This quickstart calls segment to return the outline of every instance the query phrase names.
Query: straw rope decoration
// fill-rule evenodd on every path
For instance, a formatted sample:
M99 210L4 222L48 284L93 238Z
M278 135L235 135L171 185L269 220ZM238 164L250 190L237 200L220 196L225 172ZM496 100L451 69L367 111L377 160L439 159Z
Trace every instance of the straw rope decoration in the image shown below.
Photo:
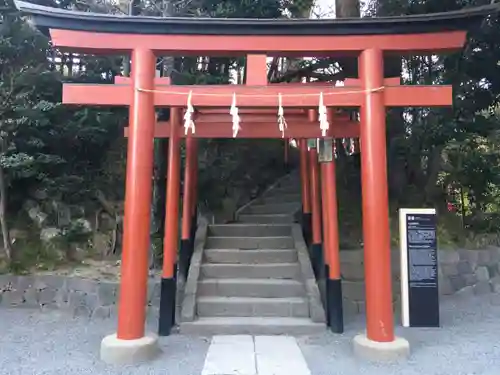
M325 105L324 106L323 92L321 92L320 95L319 99L318 112L318 118L321 131L323 137L325 137L329 129L329 124L327 116L327 109Z
M284 110L282 104L282 96L280 92L278 95L278 126L283 138L285 137L285 129L287 129L287 124L286 120L284 116Z
M190 91L188 97L187 102L187 106L186 111L184 115L184 123L185 135L187 135L189 131L190 130L191 130L191 134L195 134L195 124L192 118L192 117L194 113L194 109L191 102L192 102L192 91Z
M237 138L236 137L238 133L240 129L241 131L240 123L241 119L238 113L238 108L236 104L236 95L234 92L233 95L232 104L230 110L230 114L232 117L232 121L233 125L232 126L233 134L233 138Z
M320 93L318 109L319 114L318 118L323 138L326 136L330 125L327 116L327 110L324 104L324 96L355 94L368 94L383 91L386 86L382 86L372 89L343 91ZM304 97L317 96L317 93L280 94L278 96L278 125L284 138L284 132L287 127L282 102L282 97ZM192 117L194 109L191 103L193 92L189 91L187 101L187 110L184 117L184 124L186 135L190 129L193 135L195 131L195 125ZM236 103L236 93L232 94L232 104L230 110L230 114L232 117L232 124L233 138L235 138L241 129L240 123L241 121ZM139 92L172 95L186 95L187 92L166 90L146 89L138 87L135 89ZM275 94L240 94L239 97L254 98L262 98L275 97ZM197 92L196 96L217 97L227 97L229 94L223 94L203 92Z

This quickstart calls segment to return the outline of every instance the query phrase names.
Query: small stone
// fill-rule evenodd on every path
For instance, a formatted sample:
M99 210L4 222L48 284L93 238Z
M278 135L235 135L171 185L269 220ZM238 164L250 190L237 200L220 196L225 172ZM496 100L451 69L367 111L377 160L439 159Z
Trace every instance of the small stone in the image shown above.
M482 295L486 294L491 293L492 289L492 288L489 282L487 281L481 281L474 285L474 294L478 295Z
M488 269L486 266L478 266L478 267L475 272L478 281L489 281L490 277Z

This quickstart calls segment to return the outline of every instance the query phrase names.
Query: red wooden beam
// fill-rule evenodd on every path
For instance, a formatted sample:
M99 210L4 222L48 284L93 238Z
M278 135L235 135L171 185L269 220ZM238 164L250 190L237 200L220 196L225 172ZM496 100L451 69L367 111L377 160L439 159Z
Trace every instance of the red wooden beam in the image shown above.
M113 54L131 51L138 48L151 49L160 55L189 56L241 56L249 54L265 54L269 56L331 56L336 53L345 55L346 53L357 54L364 50L374 48L392 52L435 53L446 51L454 51L462 48L466 40L466 31L446 31L433 33L394 35L359 35L355 36L323 35L296 36L284 35L163 35L101 33L56 29L49 29L53 45L57 48L68 48L75 52L79 51L88 53Z
M344 86L353 87L361 87L362 85L361 80L357 78L346 78L344 81ZM385 78L384 81L384 86L399 86L401 82L401 78L399 77L393 77L389 78Z
M114 82L115 84L126 85L130 85L131 81L131 77L119 76L115 76L114 78ZM168 77L156 77L154 80L155 85L170 85L172 80Z
M324 93L324 104L329 107L358 107L363 103L364 93L360 90L355 90L351 87L318 87L314 85L303 85L299 87L286 86L278 87L273 85L265 86L223 85L203 86L165 86L155 94L155 106L164 106L185 107L189 92L192 92L192 104L195 108L208 107L215 107L230 108L233 93L236 94L238 107L260 108L264 107L278 108L278 94L282 94L283 107L308 108L317 108L320 92ZM389 107L423 107L450 106L452 102L452 86L431 86L405 85L384 88L385 105ZM129 105L132 97L128 86L110 85L101 85L63 84L63 104L77 104L118 106Z
M283 138L279 130L276 121L273 122L261 123L242 122L241 129L236 138ZM203 122L196 122L196 130L194 135L188 134L196 138L232 138L232 122L226 122L209 123ZM285 138L317 138L321 137L321 132L318 123L296 122L288 122L288 127L285 132ZM328 136L339 138L355 138L359 137L360 126L358 122L350 121L332 123L329 131ZM155 128L155 138L168 138L170 135L170 122L158 122ZM125 128L125 136L128 136L128 128ZM185 137L183 128L181 132L181 137Z

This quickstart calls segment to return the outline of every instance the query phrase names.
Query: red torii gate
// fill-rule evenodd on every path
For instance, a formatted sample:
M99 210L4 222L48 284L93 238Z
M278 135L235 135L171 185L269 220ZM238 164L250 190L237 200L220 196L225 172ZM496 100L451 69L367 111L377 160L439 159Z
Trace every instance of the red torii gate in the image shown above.
M154 135L170 137L169 162L160 330L168 333L173 322L175 288L174 265L177 249L179 198L179 143L183 111L190 95L193 107L201 111L196 121L201 136L226 135L223 123L214 134L205 126L203 110L209 108L225 108L228 112L232 98L236 98L238 108L277 109L280 97L286 114L289 108L304 109L313 115L321 97L325 108L348 107L361 108L361 125L358 130L361 142L362 190L366 293L367 331L353 340L356 353L372 357L383 352L383 356L390 357L408 353L410 345L403 339L395 337L393 323L385 127L385 109L394 106L449 106L452 102L451 86L398 86L383 81L384 54L432 54L460 50L465 43L467 30L499 7L494 5L432 15L359 19L319 20L260 20L128 17L59 10L22 2L15 2L19 9L30 16L33 23L42 30L48 30L55 48L85 53L103 54L132 53L132 80L122 85L64 85L63 102L68 104L129 105L130 111L121 286L117 334L106 337L102 342L101 355L103 359L116 362L147 357L154 354L156 339L144 331L147 274L153 142ZM167 86L161 80L155 81L155 55L208 56L248 56L248 77L246 85L184 86ZM360 79L357 84L340 87L312 84L268 84L264 69L267 56L342 56L357 55ZM322 164L324 201L325 257L329 265L328 285L330 301L341 296L335 193L333 183L334 163ZM312 198L313 244L321 243L319 172L315 149L309 151L310 187L306 173L307 150L304 139L300 143L303 191L305 204L309 193ZM248 136L276 136L276 124L247 122ZM171 107L169 123L156 125L155 106ZM300 119L291 128L302 138L311 136ZM337 300L328 313L330 322L340 317ZM337 136L337 120L333 120L325 136ZM187 136L187 147L194 150L193 136ZM188 187L185 195L190 203L193 193ZM193 161L194 151L188 153L188 163ZM356 125L345 122L353 133Z

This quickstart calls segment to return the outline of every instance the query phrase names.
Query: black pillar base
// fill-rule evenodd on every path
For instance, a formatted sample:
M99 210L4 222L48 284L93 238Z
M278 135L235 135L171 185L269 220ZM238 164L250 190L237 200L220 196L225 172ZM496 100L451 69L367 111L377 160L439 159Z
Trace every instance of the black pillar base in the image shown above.
M191 239L181 239L180 243L179 258L179 273L181 277L185 280L187 277L188 272L189 268L192 251L191 252L192 243Z
M311 244L312 240L312 214L310 213L304 213L303 211L302 216L302 229L304 238L307 245Z
M321 272L323 268L323 257L322 244L320 243L318 244L313 244L312 243L310 252L311 262L314 274L318 281L321 277Z
M176 294L176 277L172 278L162 278L161 281L160 307L159 316L159 325L158 332L159 336L166 336L170 335L172 328L175 324L175 316L176 304L175 300Z
M343 305L342 292L341 279L330 279L327 275L326 285L327 317L327 324L332 332L337 333L344 333L343 312Z

